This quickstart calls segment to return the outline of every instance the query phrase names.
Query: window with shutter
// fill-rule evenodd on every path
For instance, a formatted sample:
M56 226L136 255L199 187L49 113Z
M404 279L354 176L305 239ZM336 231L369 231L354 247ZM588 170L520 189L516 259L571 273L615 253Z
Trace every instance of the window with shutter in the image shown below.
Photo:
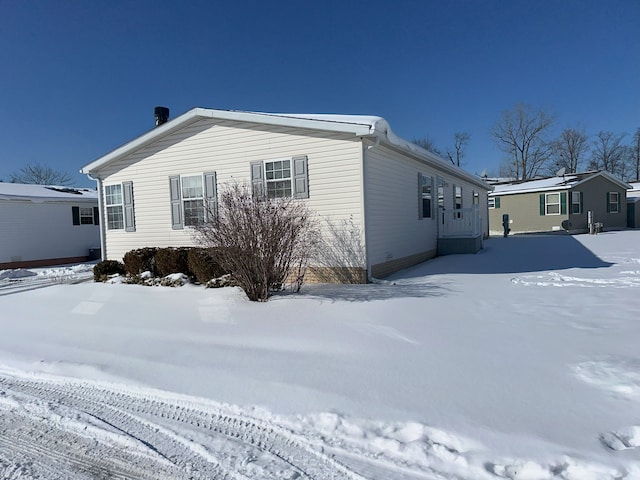
M299 199L309 198L308 161L307 156L296 156L290 158L251 163L250 168L252 191L254 195L260 197L265 196L269 198L282 198L291 197Z

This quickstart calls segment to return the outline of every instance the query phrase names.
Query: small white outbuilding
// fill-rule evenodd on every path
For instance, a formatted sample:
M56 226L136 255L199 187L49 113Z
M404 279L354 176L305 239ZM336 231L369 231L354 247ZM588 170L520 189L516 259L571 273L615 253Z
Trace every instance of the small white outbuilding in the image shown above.
M99 256L100 238L98 203L98 192L92 189L8 183L0 183L0 269L36 267L81 262Z
M203 204L215 202L220 189L233 182L251 184L272 196L292 196L300 199L321 218L337 222L346 221L357 230L364 251L359 266L363 278L382 277L442 253L477 252L482 246L482 239L488 236L487 193L492 188L481 180L438 156L396 136L383 118L372 116L258 113L195 108L167 122L168 109L157 107L163 113L155 128L84 166L80 171L98 181L102 226L102 259L121 260L127 251L148 246L166 247L194 245L191 226L204 218Z

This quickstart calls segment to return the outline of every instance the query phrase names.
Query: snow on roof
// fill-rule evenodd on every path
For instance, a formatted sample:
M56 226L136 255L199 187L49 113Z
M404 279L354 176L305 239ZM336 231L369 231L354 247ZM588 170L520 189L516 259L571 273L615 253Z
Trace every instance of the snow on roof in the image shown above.
M79 203L85 203L87 202L96 203L98 198L98 192L94 189L57 186L50 186L30 184L26 184L8 183L0 182L0 199L9 200L29 200L34 202L57 201L71 201Z
M614 177L606 172L593 171L579 173L567 174L560 176L539 178L528 180L494 184L494 191L489 195L503 195L529 193L549 191L566 190L570 189L594 176L603 176L625 188L630 188L630 185L625 183Z
M204 118L213 118L227 120L294 127L307 129L339 132L361 136L373 137L377 140L386 142L418 157L440 169L461 177L487 190L491 190L490 186L477 177L453 165L439 156L396 135L391 129L387 121L383 117L366 115L311 114L274 113L208 109L202 108L195 108L157 127L84 166L79 172L89 175L94 174L103 166L135 150L151 143L156 139L177 129Z

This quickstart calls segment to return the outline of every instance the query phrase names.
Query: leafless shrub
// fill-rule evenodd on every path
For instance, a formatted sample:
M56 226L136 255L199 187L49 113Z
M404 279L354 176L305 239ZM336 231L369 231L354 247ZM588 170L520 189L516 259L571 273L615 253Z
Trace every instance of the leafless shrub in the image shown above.
M362 239L361 229L355 223L352 217L337 222L327 218L323 222L323 235L317 239L313 261L319 268L313 269L318 281L324 282L353 284L366 282L365 271L365 249Z
M230 272L251 301L266 301L272 291L282 288L290 276L294 276L293 283L298 290L302 283L310 254L311 239L314 228L312 217L304 203L291 198L269 198L253 196L250 187L237 184L232 184L223 188L219 196L217 207L208 212L209 221L196 227L196 238L203 246L216 249L217 254L216 259L224 270Z

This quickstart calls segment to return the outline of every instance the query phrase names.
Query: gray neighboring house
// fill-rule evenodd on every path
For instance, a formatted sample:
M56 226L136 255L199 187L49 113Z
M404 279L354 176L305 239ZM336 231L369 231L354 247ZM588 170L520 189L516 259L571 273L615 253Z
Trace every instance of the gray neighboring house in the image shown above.
M503 215L508 214L511 233L524 233L565 231L571 233L588 232L588 212L592 212L593 223L601 223L604 230L622 229L627 227L627 192L631 186L606 172L593 171L560 176L494 184L494 191L489 194L489 216L490 234L495 235L503 235Z

